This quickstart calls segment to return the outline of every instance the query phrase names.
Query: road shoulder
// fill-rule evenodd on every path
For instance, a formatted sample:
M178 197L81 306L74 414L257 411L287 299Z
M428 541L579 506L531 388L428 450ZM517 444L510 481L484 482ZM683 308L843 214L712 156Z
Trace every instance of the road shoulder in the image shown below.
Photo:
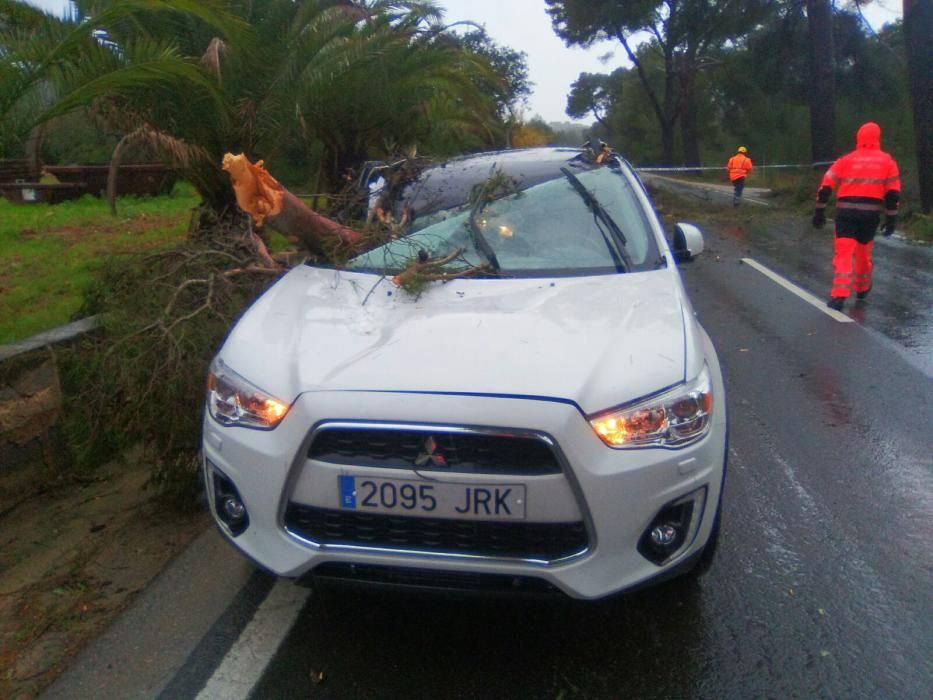
M229 545L213 527L208 527L140 595L131 607L101 636L85 648L42 697L52 699L94 698L100 700L158 696L183 666L192 651L228 607L255 571L249 562L233 553Z

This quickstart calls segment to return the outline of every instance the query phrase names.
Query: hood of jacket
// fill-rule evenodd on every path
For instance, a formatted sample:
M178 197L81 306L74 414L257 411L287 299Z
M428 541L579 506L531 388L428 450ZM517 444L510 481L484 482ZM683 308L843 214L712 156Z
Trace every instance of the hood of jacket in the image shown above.
M862 125L857 132L857 148L862 149L880 149L881 135L881 129L879 125L873 122L869 122Z

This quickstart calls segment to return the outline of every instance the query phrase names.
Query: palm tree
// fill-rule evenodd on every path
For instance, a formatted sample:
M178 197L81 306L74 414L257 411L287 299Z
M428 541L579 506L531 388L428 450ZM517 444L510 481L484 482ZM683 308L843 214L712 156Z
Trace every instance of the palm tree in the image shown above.
M152 105L168 99L177 103L179 95L185 95L195 104L210 104L216 111L222 111L223 97L213 76L202 65L181 53L178 40L142 32L122 37L119 31L138 22L142 4L136 0L117 0L105 3L93 3L93 15L79 13L60 18L11 0L0 0L0 129L21 141L25 134L64 115L87 107L100 122L132 124L134 129L142 128ZM146 14L183 20L192 18L228 41L246 41L249 36L249 27L215 0L153 0L146 3ZM187 146L176 139L177 155L192 161L200 145ZM153 125L150 134L168 136Z
M452 152L490 142L496 107L476 89L471 76L489 67L444 38L440 12L433 3L401 0L147 0L76 0L77 14L61 20L7 0L0 0L0 126L16 125L17 134L69 112L87 108L94 118L125 135L114 160L131 144L144 145L184 170L211 209L221 212L235 200L219 164L225 151L239 152L274 163L285 155L299 153L322 185L335 186L343 169L365 158L377 157L392 145Z

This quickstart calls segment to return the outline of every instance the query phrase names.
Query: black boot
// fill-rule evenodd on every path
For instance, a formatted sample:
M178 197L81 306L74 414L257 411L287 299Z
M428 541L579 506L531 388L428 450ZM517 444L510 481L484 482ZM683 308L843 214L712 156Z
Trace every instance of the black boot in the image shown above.
M872 286L869 286L869 288L863 291L860 291L856 293L857 299L862 300L866 298L869 294L871 290Z
M843 309L845 301L845 297L830 297L827 302L827 306L832 309L839 311Z

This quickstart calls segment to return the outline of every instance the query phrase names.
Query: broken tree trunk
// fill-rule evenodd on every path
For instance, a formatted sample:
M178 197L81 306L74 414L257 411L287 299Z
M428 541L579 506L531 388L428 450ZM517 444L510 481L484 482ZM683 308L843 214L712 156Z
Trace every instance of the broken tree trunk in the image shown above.
M243 211L250 215L258 228L267 225L316 254L330 254L339 248L352 248L360 242L363 237L360 233L314 211L286 189L265 170L262 160L252 164L244 154L235 155L227 153L224 157L222 166L230 175L238 204Z

